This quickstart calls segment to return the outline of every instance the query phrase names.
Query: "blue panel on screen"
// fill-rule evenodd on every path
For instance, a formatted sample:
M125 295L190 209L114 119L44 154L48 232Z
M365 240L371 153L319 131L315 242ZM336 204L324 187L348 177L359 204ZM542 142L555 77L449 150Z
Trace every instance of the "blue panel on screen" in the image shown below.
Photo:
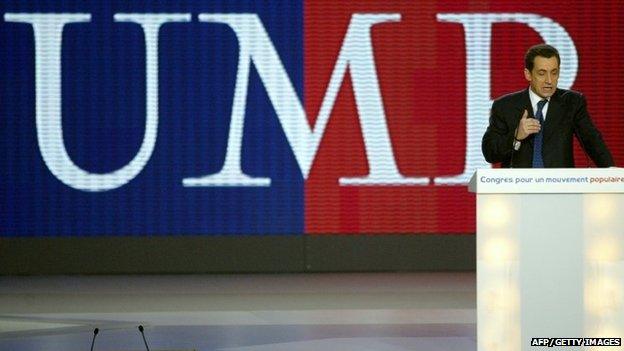
M258 234L302 234L304 229L303 178L260 77L251 66L240 161L244 174L272 179L269 187L184 187L182 179L218 173L225 159L238 64L239 43L233 30L226 25L198 21L199 13L255 13L260 17L300 98L303 94L303 11L301 2L287 1L170 1L99 1L31 2L7 1L0 3L0 13L91 13L91 22L67 24L63 32L62 59L62 108L64 144L71 159L77 166L91 173L108 173L127 165L138 152L144 138L146 117L146 54L144 33L139 23L113 22L115 13L191 13L190 22L168 23L161 27L159 38L159 105L158 134L153 152L141 172L123 186L107 191L92 192L75 189L61 182L46 166L38 146L35 119L35 42L31 24L0 21L0 163L3 179L0 183L0 236L181 235Z

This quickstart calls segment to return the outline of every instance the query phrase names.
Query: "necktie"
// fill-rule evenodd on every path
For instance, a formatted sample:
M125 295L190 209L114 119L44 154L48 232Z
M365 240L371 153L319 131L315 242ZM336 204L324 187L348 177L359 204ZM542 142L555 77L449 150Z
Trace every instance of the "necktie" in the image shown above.
M537 110L535 114L535 118L538 119L542 127L540 130L540 132L535 135L533 147L533 155L532 168L544 168L543 158L542 154L543 138L543 128L544 120L542 110L547 102L545 99L538 102L537 106Z

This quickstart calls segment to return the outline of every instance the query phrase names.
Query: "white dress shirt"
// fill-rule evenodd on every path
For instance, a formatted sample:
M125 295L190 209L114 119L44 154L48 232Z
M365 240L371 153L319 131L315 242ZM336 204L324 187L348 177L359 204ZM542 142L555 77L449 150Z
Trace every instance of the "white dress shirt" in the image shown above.
M544 99L538 95L529 87L529 95L531 103L532 108L534 113L534 117L537 112L538 106L538 102ZM542 109L542 113L544 121L546 120L547 112L549 106L549 102L550 98L546 98L547 102Z
M538 95L529 87L529 95L532 108L534 112L534 117L537 112L538 107L538 103L544 99ZM544 122L546 119L549 103L550 98L546 98L547 102L542 109L542 114ZM521 146L521 141L516 140L514 139L513 147L515 151L519 150Z

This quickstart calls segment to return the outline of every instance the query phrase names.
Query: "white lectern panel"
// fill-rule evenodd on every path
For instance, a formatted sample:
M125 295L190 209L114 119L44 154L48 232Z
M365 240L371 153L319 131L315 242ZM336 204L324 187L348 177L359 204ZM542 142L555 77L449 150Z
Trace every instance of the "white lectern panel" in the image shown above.
M531 344L532 338L584 338L588 337L619 338L624 337L624 196L624 171L620 169L502 169L478 170L471 182L471 190L477 192L477 290L478 350L537 350ZM547 178L560 179L572 178L589 180L584 185L554 185L549 193L543 184ZM517 179L533 179L533 185L516 183ZM487 183L492 179L512 179L511 182ZM578 346L564 349L587 350L591 348ZM623 183L616 187L619 178Z

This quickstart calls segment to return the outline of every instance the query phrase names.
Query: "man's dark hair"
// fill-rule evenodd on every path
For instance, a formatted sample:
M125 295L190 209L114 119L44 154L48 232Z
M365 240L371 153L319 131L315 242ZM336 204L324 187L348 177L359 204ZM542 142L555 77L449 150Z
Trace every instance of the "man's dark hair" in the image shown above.
M535 57L539 56L546 58L556 57L559 66L561 62L559 54L556 48L552 46L545 44L540 44L530 47L525 56L525 68L531 71L533 70Z

